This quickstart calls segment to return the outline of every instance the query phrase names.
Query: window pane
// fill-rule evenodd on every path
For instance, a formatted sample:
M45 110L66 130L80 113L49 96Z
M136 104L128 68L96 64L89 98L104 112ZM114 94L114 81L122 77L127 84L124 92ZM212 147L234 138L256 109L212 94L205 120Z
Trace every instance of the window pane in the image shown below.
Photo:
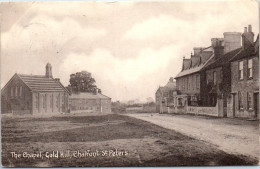
M243 70L243 61L242 61L240 62L239 63L239 70Z
M252 59L251 59L249 60L248 61L248 68L252 68Z

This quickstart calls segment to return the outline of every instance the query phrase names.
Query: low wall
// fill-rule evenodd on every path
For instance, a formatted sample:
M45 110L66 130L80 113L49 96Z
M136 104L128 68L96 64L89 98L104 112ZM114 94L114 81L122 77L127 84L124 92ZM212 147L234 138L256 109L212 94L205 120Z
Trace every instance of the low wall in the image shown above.
M133 113L142 112L143 111L143 107L128 107L124 110L129 113Z
M73 114L74 113L100 113L100 111L94 112L96 111L90 110L72 110L69 112Z
M218 117L219 116L218 113L218 109L217 105L216 107L199 107L191 106L187 106L187 113L199 115L205 115L214 116Z
M15 110L11 111L8 111L14 115L26 115L31 114L31 111L29 110Z

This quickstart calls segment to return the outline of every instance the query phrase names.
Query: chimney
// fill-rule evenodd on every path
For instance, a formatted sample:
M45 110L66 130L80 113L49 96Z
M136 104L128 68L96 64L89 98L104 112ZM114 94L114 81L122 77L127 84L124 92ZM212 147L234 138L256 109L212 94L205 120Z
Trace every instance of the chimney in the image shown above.
M194 55L192 56L198 56L204 48L202 47L195 47L193 48L194 50Z
M169 82L173 82L173 77L170 77Z
M52 67L50 63L47 63L46 66L46 72L45 76L48 78L52 78Z
M55 78L56 83L57 82L60 82L60 79L59 78Z
M245 49L251 46L252 44L253 46L254 40L254 33L252 31L252 26L250 25L248 25L248 29L246 26L244 29L244 33L242 35L242 43L243 49Z
M232 51L241 47L241 33L239 32L225 32L223 33L224 37L224 54L228 53L228 52Z
M213 49L214 53L214 57L217 58L219 58L222 54L223 56L224 50L223 42L225 40L222 38L212 38L211 41L211 45Z

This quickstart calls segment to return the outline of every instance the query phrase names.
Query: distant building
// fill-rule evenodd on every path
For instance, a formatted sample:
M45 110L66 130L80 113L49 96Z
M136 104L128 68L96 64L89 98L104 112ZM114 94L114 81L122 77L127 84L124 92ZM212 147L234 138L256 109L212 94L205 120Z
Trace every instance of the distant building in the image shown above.
M66 88L60 83L59 79L54 79L52 76L52 66L48 63L46 66L46 72L45 76L43 75L31 75L15 74L3 88L1 91L1 113L26 114L47 114L47 113L51 114L56 113L67 112L68 108L68 96L69 94Z
M102 94L97 92L93 93L89 92L82 92L78 93L71 93L69 97L69 103L70 111L71 113L76 112L84 113L85 112L92 112L107 113L111 112L111 98L108 97Z
M155 94L156 104L156 112L162 113L164 112L168 112L171 106L173 106L174 102L173 97L175 91L176 93L176 83L173 79L172 76L169 80L169 81L165 86L161 87L158 88Z
M232 98L230 110L231 110L228 116L233 117L259 118L259 34L256 41L254 43L254 35L251 30L251 26L248 26L248 31L246 27L242 37L242 44L243 44L241 52L237 55L231 60L231 90Z

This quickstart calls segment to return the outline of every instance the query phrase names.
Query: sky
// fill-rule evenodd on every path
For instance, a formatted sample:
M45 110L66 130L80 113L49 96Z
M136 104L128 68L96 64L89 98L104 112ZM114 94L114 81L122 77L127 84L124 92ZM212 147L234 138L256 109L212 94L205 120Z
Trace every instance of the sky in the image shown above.
M211 45L210 38L222 38L224 32L242 32L247 25L251 24L256 37L259 31L258 14L258 1L254 0L210 1L173 1L150 2L142 1L100 2L90 1L86 2L82 1L74 2L63 1L51 2L0 2L1 26L1 89L15 73L41 75L45 75L45 65L49 62L52 66L53 76L60 79L64 86L68 86L70 74L84 70L90 72L96 81L96 85L102 89L102 93L112 98L112 101L124 101L137 99L144 100L149 97L153 98L158 87L166 84L170 77L174 77L181 70L183 57L189 58L194 47L207 47Z

